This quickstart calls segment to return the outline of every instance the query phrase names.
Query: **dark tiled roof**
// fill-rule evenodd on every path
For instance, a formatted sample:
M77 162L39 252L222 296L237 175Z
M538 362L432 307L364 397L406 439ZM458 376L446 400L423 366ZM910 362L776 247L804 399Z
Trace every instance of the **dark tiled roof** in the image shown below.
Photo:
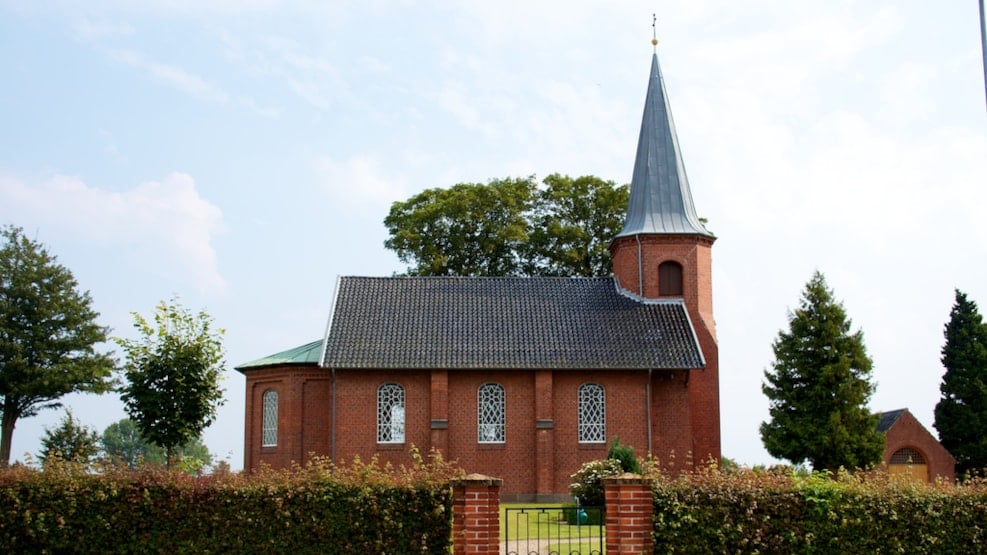
M706 366L682 302L644 303L619 293L612 278L341 277L339 281L326 342L323 366L335 368L363 368L530 369L534 368L573 369L694 369Z
M880 418L876 429L880 432L885 433L890 429L902 414L906 412L907 409L900 409L879 414Z

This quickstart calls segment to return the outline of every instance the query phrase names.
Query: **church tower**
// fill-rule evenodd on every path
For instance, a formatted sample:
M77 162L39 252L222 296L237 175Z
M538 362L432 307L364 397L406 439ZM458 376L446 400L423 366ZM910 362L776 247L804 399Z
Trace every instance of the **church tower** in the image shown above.
M685 305L705 360L705 367L693 370L680 380L688 390L692 460L697 464L720 459L720 435L718 381L718 351L712 303L711 250L715 237L697 216L677 138L658 58L656 52L652 58L650 75L624 227L610 245L614 274L624 292L645 302L680 302ZM653 413L654 429L662 430L661 414ZM687 433L667 429L666 434ZM677 377L664 376L665 380L678 381ZM661 399L651 400L657 405Z

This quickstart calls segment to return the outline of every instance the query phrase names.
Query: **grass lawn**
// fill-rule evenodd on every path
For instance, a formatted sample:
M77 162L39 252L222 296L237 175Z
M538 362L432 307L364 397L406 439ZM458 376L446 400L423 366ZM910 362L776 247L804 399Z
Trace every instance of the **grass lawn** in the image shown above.
M577 550L583 553L589 553L601 549L603 530L600 526L591 524L585 525L569 524L565 512L574 510L572 506L559 503L541 503L537 504L501 504L500 513L501 524L500 535L502 541L514 542L513 546L525 549L514 549L519 552L525 552L537 543L539 548L545 552L551 551L565 553Z

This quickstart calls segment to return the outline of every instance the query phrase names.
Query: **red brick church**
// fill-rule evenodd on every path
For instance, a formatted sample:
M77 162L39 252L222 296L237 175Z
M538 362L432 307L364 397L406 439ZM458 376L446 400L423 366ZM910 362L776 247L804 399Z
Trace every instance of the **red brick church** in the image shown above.
M503 478L505 496L549 497L567 493L570 475L585 461L604 458L615 436L642 456L651 453L667 468L682 469L720 458L718 355L712 303L711 250L715 238L697 217L677 140L656 54L652 63L624 228L612 241L613 277L593 278L339 277L324 339L237 367L246 376L245 470L265 464L280 468L319 454L340 462L377 455L382 462L409 464L412 445L424 452L436 448L467 471Z

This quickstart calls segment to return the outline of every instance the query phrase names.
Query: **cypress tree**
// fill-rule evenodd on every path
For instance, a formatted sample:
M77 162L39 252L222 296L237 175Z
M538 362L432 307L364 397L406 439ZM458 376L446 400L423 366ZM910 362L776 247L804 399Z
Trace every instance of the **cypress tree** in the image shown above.
M799 464L809 461L814 469L834 471L841 467L850 469L870 467L880 461L884 447L884 438L876 428L878 417L870 413L866 405L874 390L871 380L872 363L866 352L862 331L850 332L851 323L841 303L836 301L822 274L817 271L805 287L799 307L789 315L789 332L781 331L773 344L775 359L770 370L766 370L762 390L769 399L770 421L760 424L760 435L769 454Z
M982 470L987 467L987 329L975 303L960 291L955 290L955 302L944 330L945 342L942 348L942 361L945 371L940 387L941 398L936 407L934 425L939 433L941 443L957 459L957 471L962 474L972 470Z

